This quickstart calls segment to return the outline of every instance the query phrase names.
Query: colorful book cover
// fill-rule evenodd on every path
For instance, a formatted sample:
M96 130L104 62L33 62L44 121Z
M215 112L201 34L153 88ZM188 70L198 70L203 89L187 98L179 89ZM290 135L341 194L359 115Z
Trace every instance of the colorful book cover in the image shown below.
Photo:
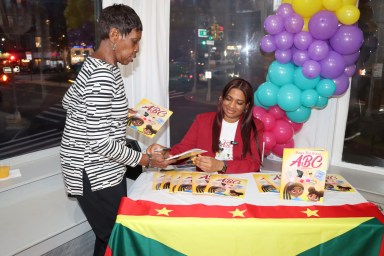
M281 180L281 174L279 173L255 173L253 176L259 192L277 192L277 194L280 190Z
M329 174L326 176L325 187L328 190L346 192L356 192L356 191L352 185L342 176L337 174Z
M153 138L169 118L173 112L163 107L157 105L144 98L133 108L129 109L128 116L128 127L148 137Z
M183 172L181 171L176 171L172 173L170 179L169 191L170 193L174 193L177 192L176 189L177 186L180 178Z
M194 172L192 175L192 193L195 194L204 194L205 189L209 181L211 174L203 172Z
M192 191L192 172L182 172L179 178L176 186L173 192L186 192L191 193Z
M162 184L166 173L164 172L155 172L152 177L152 190L159 190L163 189L161 188L161 184Z
M163 171L164 175L164 177L160 186L161 191L162 190L165 189L165 190L169 190L170 186L171 179L172 177L176 171Z
M323 202L324 196L326 174L328 167L328 154L327 150L306 148L284 148L283 155L280 194L280 198L286 200L310 201L319 202Z
M227 175L216 174L212 174L210 177L209 181L206 188L205 187L204 193L209 194L224 196L229 196L231 197L243 199L245 196L247 183L248 179L241 179L237 178Z
M179 160L193 157L200 154L207 152L208 151L204 150L195 148L176 155L174 155L166 159L167 160L174 159Z

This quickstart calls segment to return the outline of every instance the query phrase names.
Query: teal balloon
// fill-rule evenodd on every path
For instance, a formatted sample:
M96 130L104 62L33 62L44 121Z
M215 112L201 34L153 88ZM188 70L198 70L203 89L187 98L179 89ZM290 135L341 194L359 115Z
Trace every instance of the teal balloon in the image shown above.
M254 104L257 106L259 106L267 110L268 110L268 107L265 106L261 104L257 98L257 90L254 94Z
M262 105L267 107L272 106L277 104L277 95L280 88L274 84L270 82L264 82L264 83L260 85L256 91L256 96L258 100Z
M302 71L302 67L297 67L294 72L293 78L294 80L294 84L299 88L302 90L311 89L315 88L317 84L318 84L320 80L320 76L318 76L314 78L308 78L304 75Z
M279 89L277 96L277 103L281 109L285 110L286 111L293 111L297 109L301 106L301 90L296 86L293 84L286 84Z
M267 73L266 80L267 82L271 82L271 80L268 74Z
M297 110L293 111L290 111L286 112L286 114L289 120L296 123L302 123L306 122L309 118L311 114L311 108L300 106Z
M317 91L313 89L309 89L302 91L301 96L301 103L303 106L308 107L310 108L315 106L318 100L319 95Z
M328 103L328 99L329 98L325 97L319 95L318 100L315 106L315 108L320 109L322 109L326 107Z
M270 79L272 83L278 86L281 86L287 84L291 84L293 81L293 75L295 68L294 64L290 62L284 64L279 62L275 60L276 61L273 61L269 67L268 72L269 79Z
M333 80L329 79L323 79L316 85L316 89L319 95L323 97L329 97L333 95L336 90L336 85Z

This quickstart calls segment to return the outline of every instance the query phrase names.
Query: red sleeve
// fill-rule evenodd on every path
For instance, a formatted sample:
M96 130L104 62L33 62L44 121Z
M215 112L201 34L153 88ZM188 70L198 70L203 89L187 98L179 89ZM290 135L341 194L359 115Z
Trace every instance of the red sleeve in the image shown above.
M200 116L201 115L198 115L185 135L182 140L171 148L170 153L171 155L175 155L191 149L197 147L197 135L199 130Z

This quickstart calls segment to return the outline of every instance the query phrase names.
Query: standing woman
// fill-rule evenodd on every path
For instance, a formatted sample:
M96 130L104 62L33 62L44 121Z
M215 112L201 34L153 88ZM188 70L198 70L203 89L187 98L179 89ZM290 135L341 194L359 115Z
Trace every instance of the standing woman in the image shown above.
M261 152L263 137L263 126L262 122L252 116L252 109L254 105L253 96L253 90L249 82L240 78L235 78L228 83L223 90L219 100L217 112L209 112L198 115L190 128L180 143L173 146L169 153L164 156L175 155L194 148L203 149L209 151L197 157L194 162L198 168L205 172L234 173L242 173L259 171L261 164ZM147 148L147 152L154 152L161 146L157 144Z
M121 198L126 195L127 191L125 175L126 165L134 167L139 164L143 166L164 167L169 164L162 155L143 154L126 146L126 132L128 112L128 102L118 64L126 65L132 62L139 50L139 44L142 34L142 24L140 19L133 9L123 4L119 4L103 8L99 19L100 41L99 46L93 54L86 59L75 82L67 91L63 100L63 105L67 112L66 122L61 144L61 162L64 181L68 195L76 197L96 236L94 255L104 255L105 250L114 224Z

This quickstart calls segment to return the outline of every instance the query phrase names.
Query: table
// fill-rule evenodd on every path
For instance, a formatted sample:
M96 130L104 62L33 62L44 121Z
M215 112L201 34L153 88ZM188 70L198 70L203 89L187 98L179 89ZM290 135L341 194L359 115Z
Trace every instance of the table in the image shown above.
M165 190L153 191L151 187L153 172L147 172L140 175L128 192L128 196L122 199L115 225L109 243L106 255L154 255L158 256L189 255L242 255L349 255L384 255L384 216L375 205L367 201L357 192L348 192L326 191L324 197L324 203L280 200L277 192L259 193L251 173L235 176L248 179L247 192L244 200L234 198L178 193L172 194Z

